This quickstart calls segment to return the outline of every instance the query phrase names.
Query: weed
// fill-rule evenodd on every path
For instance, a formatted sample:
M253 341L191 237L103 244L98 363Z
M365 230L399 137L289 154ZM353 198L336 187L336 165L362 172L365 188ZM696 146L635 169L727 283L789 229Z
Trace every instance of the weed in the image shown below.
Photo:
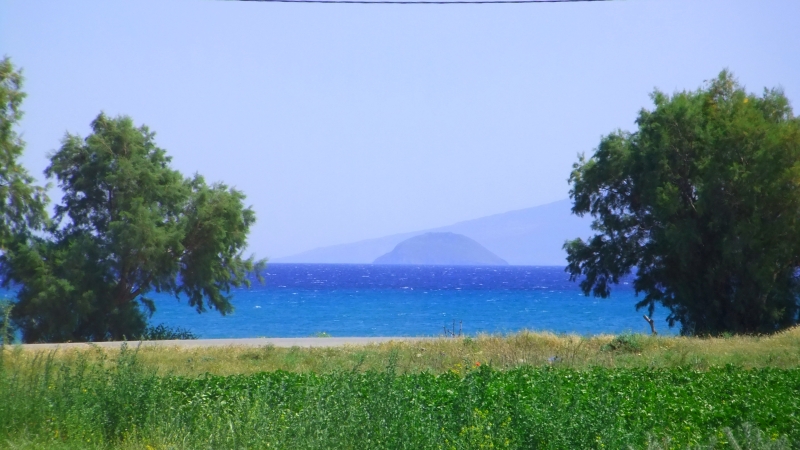
M605 351L624 353L641 353L643 349L641 341L642 340L642 336L636 334L627 333L616 336L611 342L600 348Z
M469 360L453 363L442 374L401 372L403 346L393 346L379 362L381 368L361 370L370 355L362 349L354 353L348 370L333 370L327 373L273 371L243 375L161 376L141 362L147 348L124 348L114 355L96 349L92 357L58 358L56 352L38 353L29 359L21 349L10 352L0 377L0 447L112 448L156 447L173 448L549 448L733 448L778 450L800 442L800 369L743 369L735 366L713 367L700 371L683 368L650 369L600 368L578 370L560 365L535 367L528 365L504 371ZM267 347L250 352L271 358L279 349ZM294 358L306 358L300 349L293 350Z
M791 450L793 447L786 436L768 436L763 431L746 422L740 425L734 432L730 427L725 427L715 435L710 437L707 443L687 446L688 450L716 450L720 449L741 450ZM655 439L651 436L648 437L647 450L665 450L674 448L672 440L668 437L664 437L660 439Z

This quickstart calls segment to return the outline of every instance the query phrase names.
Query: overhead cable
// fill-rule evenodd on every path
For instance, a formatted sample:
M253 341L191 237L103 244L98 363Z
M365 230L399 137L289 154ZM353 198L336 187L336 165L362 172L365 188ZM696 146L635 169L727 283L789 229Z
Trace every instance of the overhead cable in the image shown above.
M399 4L403 5L424 4L513 4L536 3L565 3L588 2L592 2L615 1L613 0L421 0L417 1L409 0L238 0L242 1L281 3L307 3L330 4Z

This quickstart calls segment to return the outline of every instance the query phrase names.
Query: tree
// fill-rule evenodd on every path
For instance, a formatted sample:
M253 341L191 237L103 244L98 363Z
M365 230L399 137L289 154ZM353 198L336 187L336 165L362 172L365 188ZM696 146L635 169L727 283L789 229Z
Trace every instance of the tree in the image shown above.
M24 150L24 143L15 130L23 115L21 104L25 97L22 87L24 79L20 71L16 71L9 57L5 57L0 63L0 250L4 250L17 235L24 234L41 227L46 216L45 211L46 197L44 188L34 185L34 180L18 162Z
M798 323L800 279L800 120L794 117L788 101L780 89L765 90L761 97L746 92L729 72L725 71L696 92L680 92L670 96L656 90L652 95L656 109L639 113L636 133L618 131L605 136L591 158L580 155L570 177L573 214L592 214L595 233L586 243L580 239L566 242L568 268L572 280L583 277L580 286L585 293L607 298L611 286L633 271L636 294L645 294L636 309L662 304L671 310L667 320L671 327L680 322L682 334L716 335L724 332L745 333L769 333Z
M34 180L18 162L24 150L24 143L15 130L23 115L21 104L25 97L22 87L24 80L21 71L15 70L10 58L6 57L0 61L0 252L5 252L16 239L24 239L33 230L40 229L46 217L45 211L46 197L44 188L34 185ZM1 314L0 319L0 328L8 331L11 325L5 322L6 314Z
M129 117L110 118L101 113L92 123L92 133L84 139L67 133L59 150L52 154L47 176L56 179L64 194L45 236L32 236L4 254L3 269L6 283L15 282L21 286L11 315L26 342L106 340L139 337L145 330L147 317L141 306L152 314L156 306L148 294L159 291L185 297L200 313L209 308L224 314L232 312L230 288L250 284L248 274L255 271L258 275L265 262L242 258L248 232L255 219L253 210L242 206L245 196L239 191L222 184L207 185L202 177L185 178L177 171L170 168L170 158L155 144L154 134L144 126L136 128Z

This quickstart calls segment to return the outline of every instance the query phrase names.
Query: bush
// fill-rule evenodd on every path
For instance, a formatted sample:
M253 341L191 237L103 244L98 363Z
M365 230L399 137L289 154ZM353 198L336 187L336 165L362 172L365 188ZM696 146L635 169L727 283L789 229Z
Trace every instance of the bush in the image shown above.
M643 349L639 335L629 333L625 333L615 337L611 342L603 346L601 350L607 351L611 351L623 353L640 353Z
M139 340L149 341L156 340L195 340L199 337L189 330L181 327L172 327L160 324L155 327L151 325L147 327L144 333L139 338Z

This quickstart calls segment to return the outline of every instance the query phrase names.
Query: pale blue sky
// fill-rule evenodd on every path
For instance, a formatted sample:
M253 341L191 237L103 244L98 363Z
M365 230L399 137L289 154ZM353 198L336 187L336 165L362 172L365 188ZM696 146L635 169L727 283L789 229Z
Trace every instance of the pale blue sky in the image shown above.
M157 131L157 142L173 156L173 166L187 174L199 172L210 181L224 181L244 191L259 216L250 238L250 249L260 257L279 257L321 246L434 227L566 198L567 177L578 152L591 152L601 136L617 128L631 129L638 109L650 106L648 95L655 86L667 92L695 88L727 67L752 91L780 85L797 108L800 103L800 1L654 0L557 4L431 6L280 4L213 1L0 1L0 55L8 55L25 70L27 98L22 130L28 145L24 163L41 180L47 153L57 148L65 131L87 135L90 121L102 110L112 115L125 114Z

